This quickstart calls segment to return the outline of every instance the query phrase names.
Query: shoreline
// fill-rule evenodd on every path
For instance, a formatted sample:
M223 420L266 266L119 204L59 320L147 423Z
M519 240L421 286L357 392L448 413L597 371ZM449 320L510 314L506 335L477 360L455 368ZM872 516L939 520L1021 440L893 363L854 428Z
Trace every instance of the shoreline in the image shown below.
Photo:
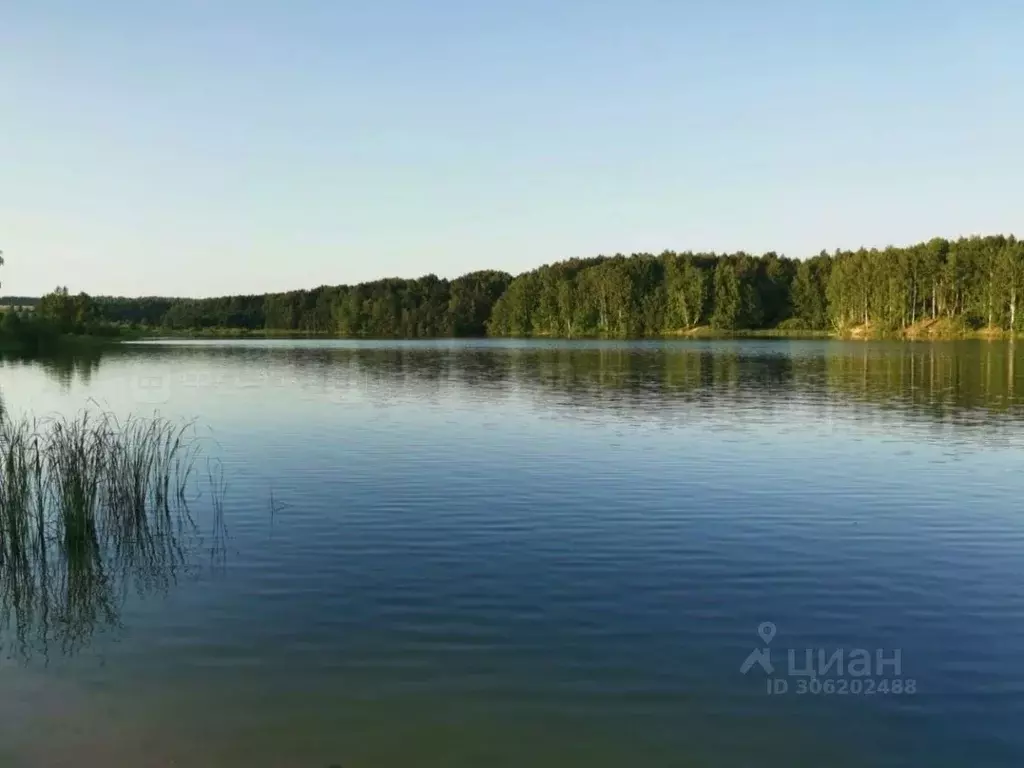
M391 336L348 336L331 333L302 333L267 330L221 328L195 331L160 329L149 332L135 330L118 335L63 335L38 348L8 339L0 339L0 354L40 355L66 353L140 342L263 340L333 340L378 341L500 340L595 341L717 340L742 339L868 341L935 342L970 340L1013 343L1024 334L993 328L970 329L937 321L910 327L901 331L883 331L860 325L841 331L814 329L776 328L723 330L705 326L666 332L658 335L632 336L593 335L569 337L540 334L517 336L419 336L413 337Z
M115 343L140 341L223 340L303 340L401 341L478 340L511 340L515 339L561 341L625 341L734 339L750 338L790 340L895 341L917 342L926 341L954 341L963 340L1008 341L1024 338L1024 334L996 329L961 330L955 333L931 334L910 333L906 331L886 332L853 329L840 332L828 330L796 329L740 329L731 331L715 330L705 325L695 328L663 333L658 335L628 336L598 335L562 336L539 334L516 336L493 335L477 336L355 336L330 333L304 333L245 330L189 331L162 331L151 334L138 334L128 338L111 340Z

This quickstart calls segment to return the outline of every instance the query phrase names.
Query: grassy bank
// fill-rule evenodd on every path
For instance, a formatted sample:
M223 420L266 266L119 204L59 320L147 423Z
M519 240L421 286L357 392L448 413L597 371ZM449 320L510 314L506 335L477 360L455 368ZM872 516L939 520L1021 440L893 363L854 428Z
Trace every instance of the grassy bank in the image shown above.
M324 339L347 338L334 333L299 332L270 329L254 329L223 327L208 327L193 329L167 328L148 328L134 331L131 336L126 336L124 340L141 339L262 339L266 338L295 339L307 338Z
M333 333L300 333L270 329L258 330L223 328L185 329L152 329L123 339L160 340L206 339L210 340L253 339L394 340L398 339L423 341L461 339L491 339L498 340L514 338L558 340L703 339L782 339L905 340L910 341L972 339L1005 340L1024 338L1024 334L1014 333L1001 329L973 329L953 324L940 324L934 328L922 329L886 330L865 326L855 326L839 330L794 328L734 329L730 330L718 329L706 325L665 332L656 336L581 335L565 336L537 333L521 337L487 336L480 337L468 336L407 337L393 336L352 336Z
M869 340L878 339L921 341L953 340L964 339L993 340L1013 340L1024 337L1021 333L993 327L972 327L958 318L926 318L901 329L885 329L869 323L845 328L835 334L836 338Z
M302 332L274 329L255 329L219 326L189 329L105 324L79 328L76 333L58 333L51 327L39 322L20 326L13 332L4 333L0 326L0 352L19 353L38 353L65 352L134 340L243 339L349 339L357 340L394 339L509 338L504 336L449 336L421 337L346 335L330 332ZM722 329L707 325L665 331L657 335L634 336L579 334L568 337L544 333L535 333L521 338L552 339L697 339L761 338L768 339L924 340L986 339L991 340L1007 340L1024 338L1024 334L1011 332L1000 328L973 328L958 319L942 318L921 320L903 329L887 329L874 324L853 325L840 329L803 328L791 320L771 328L745 329Z
M724 330L705 325L671 332L665 334L666 338L718 339L735 338L764 338L797 339L831 338L835 336L832 332L824 330L796 328L742 329Z

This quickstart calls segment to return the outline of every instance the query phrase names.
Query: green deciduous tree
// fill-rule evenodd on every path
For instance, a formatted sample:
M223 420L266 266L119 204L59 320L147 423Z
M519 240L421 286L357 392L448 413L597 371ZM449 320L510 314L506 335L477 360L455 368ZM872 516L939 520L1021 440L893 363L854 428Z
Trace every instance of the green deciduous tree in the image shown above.
M717 264L714 275L714 310L710 321L715 328L725 330L733 330L738 328L742 312L742 301L740 285L736 270L731 261L723 259Z

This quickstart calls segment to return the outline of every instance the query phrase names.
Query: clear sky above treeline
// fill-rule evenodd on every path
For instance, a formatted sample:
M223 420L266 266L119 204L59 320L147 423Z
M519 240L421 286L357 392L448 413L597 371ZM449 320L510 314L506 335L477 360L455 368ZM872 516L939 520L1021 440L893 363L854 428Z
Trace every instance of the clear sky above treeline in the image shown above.
M1024 233L1023 5L1009 0L867 0L847 2L521 0L517 2L378 0L374 2L202 0L10 0L0 10L0 244L8 262L0 273L3 294L40 294L59 283L95 294L202 296L280 290L430 273L448 277L484 267L514 272L574 256L667 249L777 251L798 257L837 247L880 246L975 233Z

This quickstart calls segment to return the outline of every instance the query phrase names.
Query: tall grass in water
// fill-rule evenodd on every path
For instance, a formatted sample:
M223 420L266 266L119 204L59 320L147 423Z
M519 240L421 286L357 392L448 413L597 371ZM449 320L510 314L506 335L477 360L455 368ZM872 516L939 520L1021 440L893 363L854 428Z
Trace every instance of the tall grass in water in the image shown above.
M197 541L199 532L188 504L202 494L194 472L203 447L190 425L178 426L163 418L119 420L111 414L86 412L76 417L41 420L13 420L0 412L0 632L13 629L19 648L26 653L33 644L32 632L44 649L56 640L67 653L87 641L95 630L118 623L119 608L129 588L141 593L168 587L188 561L189 545ZM214 543L222 543L223 482L210 484L214 500Z

